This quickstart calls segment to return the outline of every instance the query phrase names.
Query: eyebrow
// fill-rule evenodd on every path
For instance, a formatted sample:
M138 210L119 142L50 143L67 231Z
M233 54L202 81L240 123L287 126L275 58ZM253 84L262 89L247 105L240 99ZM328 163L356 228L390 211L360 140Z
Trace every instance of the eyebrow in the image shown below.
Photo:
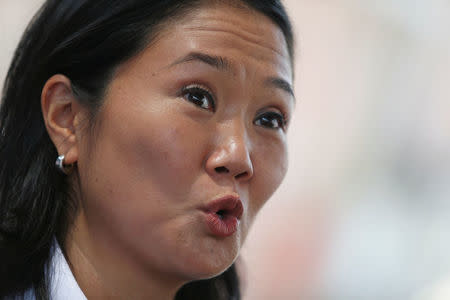
M223 57L218 56L214 56L202 53L196 52L192 52L177 60L169 66L172 67L176 65L193 61L199 61L211 66L221 71L226 71L230 70L231 62L230 64L229 60Z
M202 53L198 52L192 52L172 63L169 67L172 67L177 65L194 61L198 61L206 64L220 71L230 71L232 63L226 58L219 56L215 56ZM263 82L266 84L282 90L286 92L292 96L295 103L295 95L292 87L290 83L283 79L278 77L269 77Z
M295 95L292 86L285 80L281 78L275 77L270 77L265 80L266 84L271 85L275 87L283 90L291 95L294 99L295 101Z

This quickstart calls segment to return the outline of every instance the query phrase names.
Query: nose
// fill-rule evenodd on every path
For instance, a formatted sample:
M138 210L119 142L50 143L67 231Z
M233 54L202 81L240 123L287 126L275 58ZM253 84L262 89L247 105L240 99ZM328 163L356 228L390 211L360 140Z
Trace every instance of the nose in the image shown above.
M213 177L227 177L239 182L248 181L253 175L253 166L250 154L250 142L248 138L243 125L235 124L230 124L224 128L217 130L214 146L214 148L207 157L206 164L206 171Z

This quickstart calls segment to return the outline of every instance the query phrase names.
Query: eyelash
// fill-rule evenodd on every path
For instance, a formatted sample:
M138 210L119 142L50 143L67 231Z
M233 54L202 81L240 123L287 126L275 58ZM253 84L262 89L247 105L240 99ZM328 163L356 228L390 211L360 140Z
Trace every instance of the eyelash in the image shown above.
M215 112L215 102L214 98L211 93L207 88L197 84L194 84L183 87L179 95L187 101L193 103L193 104L198 106L203 109L208 110L212 112ZM205 103L199 103L199 101L201 101L205 99L205 95L210 104L210 107L204 107ZM189 94L191 96L197 96L201 95L202 98L196 97L198 98L194 100L189 98Z
M284 113L280 113L272 111L268 111L268 112L261 113L254 121L255 125L261 126L274 130L282 129L284 131L286 130L288 122L286 117ZM260 122L263 118L267 119L265 120L266 124L271 124L275 126L265 126ZM278 124L274 125L274 120Z
M197 84L192 84L182 88L179 96L186 100L203 109L213 112L215 112L216 108L214 97L213 97L211 92L205 87L201 85ZM258 115L253 122L256 125L264 127L272 130L276 130L281 129L285 132L288 122L286 115L282 112L268 111ZM205 98L209 103L210 107L205 107ZM188 96L202 96L200 97L194 97L197 99L193 99ZM265 126L261 121L265 118L264 123L266 124ZM275 126L274 121L278 123ZM269 124L274 125L270 126Z

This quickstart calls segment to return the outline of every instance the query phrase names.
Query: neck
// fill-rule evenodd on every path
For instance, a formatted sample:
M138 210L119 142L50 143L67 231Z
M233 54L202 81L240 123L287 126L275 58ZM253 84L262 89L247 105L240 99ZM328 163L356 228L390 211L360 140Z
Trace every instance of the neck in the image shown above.
M99 234L91 234L86 218L82 212L77 216L65 242L65 252L71 269L78 284L85 295L89 299L108 299L112 298L117 299L174 299L177 290L185 283L181 280L174 280L171 276L153 271L132 257L126 250L117 246L118 245Z

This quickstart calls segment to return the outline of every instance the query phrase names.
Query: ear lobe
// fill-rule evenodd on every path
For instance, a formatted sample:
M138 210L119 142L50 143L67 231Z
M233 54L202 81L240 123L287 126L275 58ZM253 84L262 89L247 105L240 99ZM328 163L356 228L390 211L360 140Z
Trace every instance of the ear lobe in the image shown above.
M53 75L46 83L42 91L41 98L41 107L47 131L59 154L65 154L65 164L70 164L75 163L78 159L78 147L76 135L76 130L75 122L76 116L80 111L80 106L73 93L70 80L65 75Z

